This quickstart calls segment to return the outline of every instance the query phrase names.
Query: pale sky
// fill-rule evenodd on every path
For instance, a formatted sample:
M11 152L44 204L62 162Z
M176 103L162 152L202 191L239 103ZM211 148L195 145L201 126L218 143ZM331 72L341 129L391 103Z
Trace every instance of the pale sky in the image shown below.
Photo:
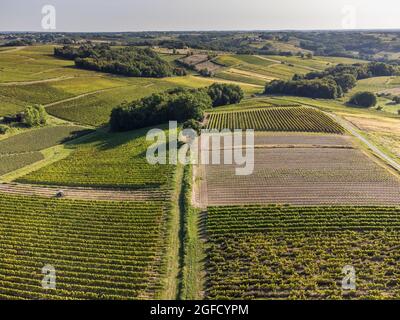
M278 0L0 0L0 31L43 31L41 26L42 16L41 10L44 5L53 5L56 9L56 31L63 32L96 31L134 31L209 30L268 30L291 29L400 29L400 0Z

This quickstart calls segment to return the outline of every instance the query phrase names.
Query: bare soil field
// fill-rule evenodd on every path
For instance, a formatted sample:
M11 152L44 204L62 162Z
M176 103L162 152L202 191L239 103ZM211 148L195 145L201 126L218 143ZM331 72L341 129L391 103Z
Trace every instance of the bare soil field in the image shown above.
M396 174L389 171L384 166L360 150L353 148L350 137L333 136L315 136L287 135L257 136L255 142L254 173L248 176L239 176L235 174L236 165L202 165L196 169L198 185L195 189L195 200L200 207L219 205L250 204L266 204L270 203L304 205L342 204L351 205L383 204L387 205L400 203L400 179ZM221 149L221 159L223 159L223 149ZM291 143L291 147L286 146Z

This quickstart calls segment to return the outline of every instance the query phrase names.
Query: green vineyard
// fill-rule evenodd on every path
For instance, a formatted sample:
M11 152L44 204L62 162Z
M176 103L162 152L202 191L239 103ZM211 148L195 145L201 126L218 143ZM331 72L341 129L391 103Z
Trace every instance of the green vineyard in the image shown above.
M400 263L398 250L400 223L400 207L301 207L279 206L249 206L247 207L209 207L206 225L210 250L208 251L206 296L210 299L337 299L400 298ZM344 291L341 286L344 275L341 270L347 265L354 266L356 273L356 291Z
M47 199L42 198L9 196L0 194L0 299L121 299L154 298L162 289L163 260L162 256L166 245L166 209L162 202L100 202ZM42 268L46 265L52 265L56 271L56 290L42 288Z
M272 131L295 132L307 132L330 133L340 134L344 132L344 129L332 119L323 113L312 108L304 107L280 107L278 108L266 108L257 110L253 110L232 112L210 113L208 121L207 128L220 130L227 129L253 129L257 131Z
M77 186L82 187L121 188L130 188L134 189L145 188L167 188L174 171L174 167L169 165L153 165L149 164L146 158L146 151L151 142L146 142L145 136L146 130L141 130L125 133L115 133L113 134L100 132L86 140L82 142L67 144L69 148L73 148L73 153L64 159L30 174L19 179L18 182L27 183L51 185Z

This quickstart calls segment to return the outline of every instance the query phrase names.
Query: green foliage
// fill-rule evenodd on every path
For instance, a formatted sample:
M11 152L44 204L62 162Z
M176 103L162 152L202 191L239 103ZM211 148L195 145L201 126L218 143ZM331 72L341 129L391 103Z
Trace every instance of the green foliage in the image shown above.
M342 96L342 92L341 88L337 85L335 81L331 79L315 79L313 80L300 80L288 81L274 80L266 85L264 93L267 94L276 94L291 95L307 97L316 98L331 99L335 99Z
M0 134L4 134L7 133L7 132L9 128L8 126L1 124L0 125Z
M210 108L212 104L211 99L204 89L186 89L180 88L161 93L157 93L130 104L124 104L114 109L111 114L110 123L112 131L124 131L136 129L164 123L170 120L174 120L179 122L183 122L189 119L202 120L204 116L204 110Z
M42 105L37 105L33 106L29 106L25 109L23 119L23 123L25 124L29 127L33 127L37 126L44 125L47 123L47 117L48 117L47 113L45 109Z
M237 85L229 84L225 84L215 83L208 88L208 93L212 100L213 107L221 106L238 103L243 99L244 95L243 90Z
M292 95L315 98L336 99L341 97L350 90L356 86L357 80L382 76L391 76L399 73L398 68L385 63L372 62L368 64L340 64L334 67L328 68L324 71L320 72L314 71L309 73L304 76L296 74L291 81L285 82L276 80L266 84L265 94L281 94Z
M170 65L158 56L155 52L148 48L143 49L141 48L128 47L119 49L113 49L108 45L103 44L99 45L91 46L86 45L78 48L70 46L65 46L62 48L54 48L54 56L70 59L74 59L77 67L85 69L136 77L154 77L158 78L172 75L172 70Z
M350 103L354 105L367 108L375 106L377 103L377 97L374 93L370 92L359 92L354 95L351 98L349 102Z
M200 122L193 119L190 119L183 123L183 129L192 129L198 133L196 134L200 134L202 128L202 124Z

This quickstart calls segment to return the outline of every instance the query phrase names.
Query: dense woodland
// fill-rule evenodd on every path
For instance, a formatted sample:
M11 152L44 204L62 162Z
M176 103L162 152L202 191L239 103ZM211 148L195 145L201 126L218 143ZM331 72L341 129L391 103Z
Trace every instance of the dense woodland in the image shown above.
M125 103L118 107L113 109L110 120L110 126L112 131L124 131L146 127L155 125L165 123L171 120L182 122L189 120L193 129L197 129L197 122L202 121L204 117L204 111L215 106L225 105L240 102L243 97L242 89L239 86L226 84L214 84L208 88L192 89L177 88L161 93L156 93L136 101L129 103Z
M160 58L155 52L148 48L143 49L141 48L128 47L117 49L105 44L99 45L86 45L78 47L70 46L66 46L54 49L54 56L74 60L77 67L80 68L135 77L153 77L157 78L171 76L174 71L168 63Z

